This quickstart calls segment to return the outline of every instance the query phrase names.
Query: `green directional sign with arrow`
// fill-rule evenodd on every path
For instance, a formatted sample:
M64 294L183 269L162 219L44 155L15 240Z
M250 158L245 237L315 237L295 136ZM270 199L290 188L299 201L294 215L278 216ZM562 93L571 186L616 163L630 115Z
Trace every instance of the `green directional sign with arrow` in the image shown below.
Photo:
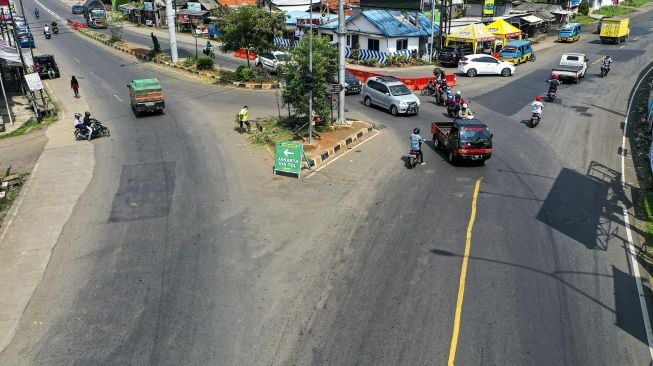
M294 142L282 141L278 141L276 145L275 164L275 175L277 170L278 171L296 174L299 176L301 172L303 151L303 144Z

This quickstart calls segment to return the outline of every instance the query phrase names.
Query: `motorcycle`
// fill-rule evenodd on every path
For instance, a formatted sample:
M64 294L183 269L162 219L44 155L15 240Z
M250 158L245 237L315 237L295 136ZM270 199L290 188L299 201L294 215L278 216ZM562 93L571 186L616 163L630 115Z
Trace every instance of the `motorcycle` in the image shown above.
M92 134L91 139L104 136L110 136L110 132L108 128L102 125L102 123L96 119L91 118L91 124ZM74 136L76 140L88 140L88 130L85 126L82 128L76 128L74 132Z
M430 85L426 85L421 91L420 95L423 96L430 96L435 94L436 92L435 88L434 87Z
M58 34L59 30L57 25L53 25L52 28L52 33L57 34Z
M418 155L416 151L412 149L410 149L408 157L409 165L411 169L416 167L418 164Z
M600 71L601 77L603 77L607 76L608 72L610 71L610 67L605 65L601 65Z
M551 87L548 90L547 95L547 99L548 97L549 102L554 102L557 96L556 94L557 90L555 88Z
M43 32L46 39L50 39L52 34L51 33L50 31L45 31Z
M37 19L41 18L40 17L40 13L39 11L35 11L34 14Z
M536 127L539 123L541 119L541 115L538 113L532 113L531 120L530 118L530 123L532 127Z
M205 48L203 49L203 53L205 56L209 56L214 59L215 59L215 55L213 49L209 49Z

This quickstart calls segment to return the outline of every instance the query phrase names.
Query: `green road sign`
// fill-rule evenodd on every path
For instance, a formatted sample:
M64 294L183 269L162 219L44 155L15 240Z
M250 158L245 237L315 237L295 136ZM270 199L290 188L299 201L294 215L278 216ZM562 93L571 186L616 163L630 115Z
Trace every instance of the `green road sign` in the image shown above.
M277 170L278 171L296 174L299 176L301 172L303 151L303 144L294 142L282 141L278 141L276 145L275 166L275 175Z

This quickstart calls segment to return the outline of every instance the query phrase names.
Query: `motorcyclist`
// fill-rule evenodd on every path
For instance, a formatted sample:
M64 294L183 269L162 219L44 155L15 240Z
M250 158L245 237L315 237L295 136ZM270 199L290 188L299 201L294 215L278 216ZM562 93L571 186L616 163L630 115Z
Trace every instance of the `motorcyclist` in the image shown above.
M56 33L58 32L58 25L54 19L51 23L51 27L53 32Z
M433 75L435 76L437 81L446 80L446 76L444 71L441 68L437 67L433 69Z
M39 12L38 8L35 8L34 10L34 14L36 18L39 18L40 14L40 10Z
M543 102L542 101L543 98L540 96L536 96L535 100L531 105L531 110L532 114L536 115L538 119L541 118L542 110L544 106Z
M50 33L50 28L47 24L45 25L44 26L44 34L46 34Z
M421 165L425 164L423 160L423 154L421 148L422 143L426 141L421 137L419 128L415 128L409 138L410 142L410 147L411 151L415 153L418 157Z
M203 51L205 55L210 56L213 52L213 46L209 40L207 40L207 42Z
M610 56L611 55L606 55L603 60L601 68L605 68L608 70L610 70L612 62L613 62Z
M92 135L92 128L83 121L81 119L81 114L79 113L75 113L74 117L73 122L75 128L81 130L86 130L88 135L88 139L90 142Z
M461 109L463 105L469 103L466 99L462 97L462 95L461 91L456 91L455 95L451 101L450 106L450 111L451 109L453 115L458 116L459 116Z
M549 88L548 92L551 93L556 93L557 91L558 86L562 85L559 79L559 75L558 74L554 74L551 79L547 80L548 85L549 83Z

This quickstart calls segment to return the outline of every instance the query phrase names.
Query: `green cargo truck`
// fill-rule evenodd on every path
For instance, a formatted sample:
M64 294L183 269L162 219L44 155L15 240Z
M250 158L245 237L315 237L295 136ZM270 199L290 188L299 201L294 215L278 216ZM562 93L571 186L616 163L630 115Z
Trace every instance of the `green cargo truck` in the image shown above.
M155 78L145 79L132 80L127 86L130 93L131 106L136 116L140 115L147 112L154 113L162 113L165 106L164 95L159 80Z

